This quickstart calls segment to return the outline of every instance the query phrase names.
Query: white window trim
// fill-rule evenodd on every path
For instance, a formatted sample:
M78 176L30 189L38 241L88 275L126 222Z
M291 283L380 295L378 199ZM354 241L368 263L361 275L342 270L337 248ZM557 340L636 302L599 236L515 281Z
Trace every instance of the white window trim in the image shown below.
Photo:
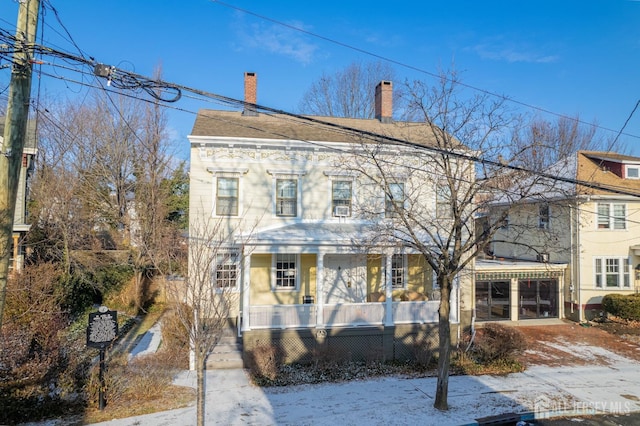
M213 267L213 278L212 276L213 283L216 293L235 292L240 292L242 274L241 269L241 256L239 250L223 250L215 254L216 258ZM225 254L234 255L236 258L234 263L236 267L236 282L235 286L229 287L218 287L217 277L218 257L219 256L227 255Z
M384 193L384 219L396 219L399 217L396 212L395 209L387 211L387 203L391 201L386 191L387 188L391 192L389 185L395 185L402 184L403 197L401 210L405 210L407 206L407 199L406 195L407 189L407 182L403 180L396 180L391 182L386 186ZM394 205L397 201L393 201Z
M300 286L300 277L301 273L300 262L301 259L300 254L292 253L273 253L271 257L272 258L271 273L271 288L273 292L294 292L299 290ZM295 269L296 273L295 278L295 287L282 287L277 285L277 276L276 272L277 268L277 255L291 255L295 256Z
M551 208L549 204L538 205L538 228L540 229L544 229L549 230L551 227ZM541 211L544 206L547 210L547 214L545 219L544 217L544 221L542 216Z
M213 175L213 185L212 189L213 193L212 198L212 217L239 217L243 216L243 204L242 200L243 188L243 176L250 170L247 168L221 168L207 167L207 171ZM218 178L238 178L238 210L237 215L216 215L217 205L217 192Z
M402 290L408 288L408 256L403 253L395 253L391 256L402 256L402 286L396 286L392 284L392 290ZM392 266L391 276L393 281L393 260L392 258L391 268Z
M274 218L297 219L301 218L302 208L302 195L301 186L302 176L306 175L306 171L299 170L297 171L276 170L270 169L266 172L272 176L272 213ZM296 180L297 184L296 191L296 216L283 216L277 214L277 188L276 183L278 179L287 179Z
M595 256L593 259L593 276L594 280L593 285L595 290L620 290L627 291L632 289L632 281L634 278L629 257L621 256ZM619 285L614 287L608 287L606 284L607 271L606 273L606 260L616 259L619 263L618 280ZM597 286L597 271L596 264L597 260L600 260L601 266L600 274L602 286ZM627 284L629 285L625 286L625 280L624 282L625 274L625 267L626 265Z
M634 164L630 165L625 165L625 178L635 180L640 179L640 165ZM630 177L629 174L629 169L636 169L638 172L638 176L636 177Z
M596 230L601 231L628 231L628 207L627 203L621 202L597 202L595 210L595 226ZM615 228L615 223L614 206L619 205L624 206L624 228ZM608 228L600 228L599 225L599 217L600 219L599 206L602 205L609 205L608 224Z
M329 216L331 219L338 220L347 218L351 218L354 216L355 194L355 177L350 174L342 174L344 175L332 174L330 175L325 172L328 177L329 209L330 207ZM351 182L351 202L349 214L348 216L334 216L333 195L333 181L347 181Z

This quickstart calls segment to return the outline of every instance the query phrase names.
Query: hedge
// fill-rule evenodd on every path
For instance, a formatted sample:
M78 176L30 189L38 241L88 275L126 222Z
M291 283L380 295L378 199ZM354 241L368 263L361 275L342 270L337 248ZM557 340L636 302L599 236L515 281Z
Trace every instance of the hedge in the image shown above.
M640 294L625 295L617 294L606 294L602 300L602 307L606 313L619 317L626 320L640 320Z

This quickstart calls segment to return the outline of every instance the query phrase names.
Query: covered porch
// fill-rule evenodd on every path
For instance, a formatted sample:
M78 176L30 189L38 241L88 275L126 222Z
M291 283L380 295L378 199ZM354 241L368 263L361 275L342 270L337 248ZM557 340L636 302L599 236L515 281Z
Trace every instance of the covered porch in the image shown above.
M378 245L373 247L357 242L364 232L360 225L336 223L324 224L298 224L259 233L251 240L243 257L240 316L240 331L244 332L252 330L322 329L358 327L388 327L411 324L434 324L438 322L439 294L431 269L423 261L421 255L391 246ZM451 323L459 323L459 290L455 288L452 296Z

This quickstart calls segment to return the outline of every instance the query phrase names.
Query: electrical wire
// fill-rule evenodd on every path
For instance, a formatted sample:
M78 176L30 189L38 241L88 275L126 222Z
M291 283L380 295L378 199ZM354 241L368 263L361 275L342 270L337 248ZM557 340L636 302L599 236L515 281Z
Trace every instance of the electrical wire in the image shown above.
M442 76L422 68L363 49L301 28L230 4L219 0L209 0L212 2L241 13L243 13L310 36L366 55L392 64L436 78L443 78ZM468 84L456 80L454 83L458 85L486 95L498 98L505 101L560 118L565 118L576 122L585 125L593 126L593 124L546 109L519 100ZM617 130L599 126L594 126L600 129L610 132L617 132ZM640 139L640 135L626 134L623 134L626 136ZM446 77L444 77L449 83L454 82Z
M89 67L93 67L95 75L101 72L100 76L107 78L107 86L112 85L121 90L130 90L136 92L142 90L155 99L165 102L175 102L179 100L183 91L193 93L200 96L212 99L232 107L248 107L254 110L291 118L313 125L323 126L333 130L375 141L379 141L412 147L441 155L445 155L497 168L530 173L531 171L523 167L510 165L480 157L469 153L429 146L422 144L325 121L318 118L296 114L263 105L255 104L178 84L166 82L158 79L154 80L137 74L112 67L101 66L93 60L41 45L34 45L32 50L42 55L49 55ZM580 180L551 175L543 172L535 172L536 176L562 182L580 185L589 188L603 190L624 195L638 196L639 194L627 190ZM14 37L0 30L0 40L14 41ZM172 97L163 97L162 91L174 92Z

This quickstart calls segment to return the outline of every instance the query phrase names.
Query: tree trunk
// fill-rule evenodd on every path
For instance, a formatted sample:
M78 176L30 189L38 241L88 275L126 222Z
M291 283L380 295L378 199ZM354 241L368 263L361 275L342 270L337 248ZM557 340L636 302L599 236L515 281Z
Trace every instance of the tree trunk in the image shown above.
M205 366L206 358L201 355L200 351L197 351L196 357L197 381L197 426L205 426L205 401L206 391L205 384L206 386Z
M450 304L451 284L448 279L437 280L440 281L441 294L439 310L439 324L438 328L439 338L439 348L438 369L437 386L434 407L439 410L448 410L448 391L450 363L451 345L450 318Z

